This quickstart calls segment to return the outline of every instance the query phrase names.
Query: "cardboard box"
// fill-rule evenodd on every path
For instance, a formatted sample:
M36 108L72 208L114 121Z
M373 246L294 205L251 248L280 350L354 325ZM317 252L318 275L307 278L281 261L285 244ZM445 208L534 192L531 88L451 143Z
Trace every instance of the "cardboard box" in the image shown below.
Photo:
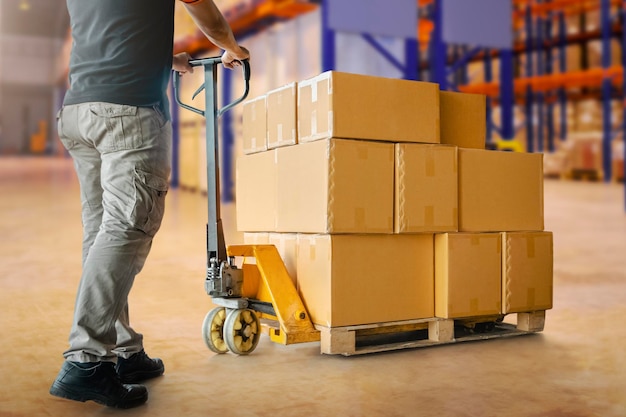
M244 245L256 245L269 244L269 232L243 232Z
M551 232L507 232L502 234L502 313L506 314L510 313L539 311L551 309L553 305L553 236Z
M458 230L457 148L453 146L418 144L395 144L395 186L394 233L435 232L454 232Z
M243 105L243 124L242 128L243 142L243 154L249 154L264 151L268 149L267 140L266 96L262 95L254 99L246 101Z
M499 233L459 233L449 234L435 234L435 316L441 318L461 318L476 317L501 314L501 238Z
M280 88L271 91L267 93L267 128L268 148L271 149L283 146L294 145L297 143L297 83L294 82Z
M486 137L486 96L477 94L470 94L445 91L440 91L440 103L441 143L453 145L460 147L467 148L485 149Z
M310 79L300 82L298 86L298 136L300 142L304 142L329 138L366 139L396 142L410 142L439 143L439 88L437 84L328 71Z
M301 296L314 323L328 327L334 327L434 317L433 274L433 234L397 235L302 235L298 237L298 283Z
M275 231L277 206L277 177L276 150L241 156L236 161L236 200L237 230L244 232L266 232Z
M280 255L294 285L297 289L297 234L293 233L269 233L269 244L273 244L277 249Z
M278 183L277 192L279 197L276 232L317 233L393 233L394 146L390 143L334 139L329 139L276 149L278 164Z
M535 154L458 148L459 164L459 231L478 232L501 231L542 231L544 227L543 210L543 169L542 154Z

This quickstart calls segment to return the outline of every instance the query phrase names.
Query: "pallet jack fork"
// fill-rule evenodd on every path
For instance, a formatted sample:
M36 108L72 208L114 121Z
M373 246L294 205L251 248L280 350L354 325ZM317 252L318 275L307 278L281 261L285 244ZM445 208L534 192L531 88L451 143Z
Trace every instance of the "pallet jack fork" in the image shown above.
M221 62L220 56L189 61L192 67L204 67L204 82L193 95L192 99L204 90L205 96L205 111L180 102L180 75L174 71L174 89L176 102L182 107L205 117L206 127L208 216L207 233L207 273L205 281L205 289L217 306L207 314L202 327L203 338L208 348L215 353L231 352L242 355L251 353L256 347L263 332L268 333L272 341L286 345L290 344L320 341L320 332L316 330L275 246L271 245L246 245L226 246L220 214L220 200L218 122L220 116L244 100L249 93L250 66L247 60L242 62L245 90L242 96L222 108L217 107L217 70ZM237 266L236 258L244 258L241 268Z

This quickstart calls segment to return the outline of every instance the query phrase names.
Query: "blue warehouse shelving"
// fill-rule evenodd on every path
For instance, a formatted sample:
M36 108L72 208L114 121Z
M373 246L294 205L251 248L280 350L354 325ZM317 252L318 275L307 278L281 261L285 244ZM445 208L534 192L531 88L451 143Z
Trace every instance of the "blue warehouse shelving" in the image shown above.
M487 139L490 146L532 152L552 152L568 138L567 105L589 97L602 102L602 151L604 159L602 176L606 182L612 180L611 143L616 134L611 119L611 101L622 103L625 79L623 75L624 48L626 36L622 28L626 9L626 0L513 0L513 26L515 42L510 49L492 49L471 45L447 45L442 38L442 0L417 0L418 10L416 36L404 40L404 56L399 58L372 34L362 33L361 38L397 69L403 78L438 82L441 89L486 94L488 99ZM311 2L288 0L264 0L243 3L225 12L238 38L263 30L280 21L285 21L321 8L320 37L321 71L336 69L337 38L328 21L329 0ZM178 39L175 48L193 53L215 49L202 35L198 34ZM232 148L233 134L229 120L225 120L223 132L225 172L230 172L229 165L233 158ZM590 67L588 63L589 42L600 41L602 54L601 66ZM576 45L581 48L580 69L570 70L567 66L567 48ZM483 62L483 82L474 82L468 66ZM611 53L611 41L619 40L622 50L622 62L616 65ZM600 13L599 28L591 30L585 30L588 14ZM227 174L225 179L225 200L232 199L233 177ZM526 130L524 144L515 139L521 128ZM570 31L574 19L580 21L579 30ZM500 121L494 121L494 108L499 108ZM521 123L515 120L516 113L525 116ZM228 87L222 90L226 101L230 93Z

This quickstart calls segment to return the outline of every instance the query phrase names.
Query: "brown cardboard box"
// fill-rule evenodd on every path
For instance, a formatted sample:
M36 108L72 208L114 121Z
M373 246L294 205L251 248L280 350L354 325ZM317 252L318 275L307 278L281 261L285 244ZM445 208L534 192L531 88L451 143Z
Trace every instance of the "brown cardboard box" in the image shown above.
M266 96L263 95L247 101L243 105L243 133L243 150L244 154L249 154L264 151L268 149L267 144L267 139Z
M501 238L499 233L452 233L452 234L435 234L435 316L442 318L457 318L476 317L501 314Z
M435 232L451 232L458 231L457 147L453 146L405 143L395 145L395 188L394 233Z
M486 137L486 96L477 94L470 94L444 91L440 91L440 113L441 135L441 143L454 145L465 148L485 149Z
M298 283L301 296L314 323L329 327L333 327L433 317L434 310L433 277L433 234L397 235L300 235L298 237Z
M244 245L260 245L269 244L269 232L243 232Z
M477 232L502 231L540 231L544 229L543 212L543 170L542 154L535 154L458 148L459 164L459 231Z
M394 144L388 143L335 139L329 139L276 149L278 159L278 193L279 199L276 231L281 232L316 233L393 233Z
M330 138L367 139L397 142L412 142L439 143L439 89L438 84L352 74L330 71L299 83L298 88L298 134L300 142Z
M267 128L268 148L271 149L283 146L293 145L297 144L297 83L295 82L271 91L267 93Z
M551 232L504 232L502 236L502 313L506 314L510 313L540 311L552 308L553 302L553 236Z
M280 255L292 281L297 288L297 234L293 233L269 233L269 244L273 244L277 249Z
M274 231L276 226L277 198L276 190L277 180L276 150L241 156L237 159L236 174L236 200L237 230L244 232L267 232Z

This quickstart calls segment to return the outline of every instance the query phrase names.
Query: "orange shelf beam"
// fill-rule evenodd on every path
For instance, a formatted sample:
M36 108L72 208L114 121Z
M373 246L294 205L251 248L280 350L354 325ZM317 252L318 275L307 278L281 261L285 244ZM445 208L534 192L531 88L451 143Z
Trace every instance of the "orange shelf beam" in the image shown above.
M550 2L539 3L534 0L514 0L514 6L524 9L530 5L532 14L545 17L550 12L563 12L567 15L579 14L600 9L600 0L553 0ZM612 6L619 6L622 2L622 0L611 0L610 2ZM518 11L523 16L524 10Z
M258 4L244 8L237 7L224 12L225 17L229 23L234 34L237 35L244 33L260 23L270 19L289 19L316 9L318 6L315 4L294 0L266 0ZM194 34L175 40L174 47L174 53L185 51L190 53L217 48L199 30Z
M623 82L624 70L622 66L613 66L605 70L602 68L594 68L586 70L531 77L522 77L514 80L514 90L515 94L524 94L529 86L536 92L544 92L559 88L572 89L570 88L593 87L600 87L605 77L610 78L615 86L620 87ZM498 97L500 88L499 83L495 82L489 83L482 83L460 86L458 90L468 93L484 94L493 97Z

